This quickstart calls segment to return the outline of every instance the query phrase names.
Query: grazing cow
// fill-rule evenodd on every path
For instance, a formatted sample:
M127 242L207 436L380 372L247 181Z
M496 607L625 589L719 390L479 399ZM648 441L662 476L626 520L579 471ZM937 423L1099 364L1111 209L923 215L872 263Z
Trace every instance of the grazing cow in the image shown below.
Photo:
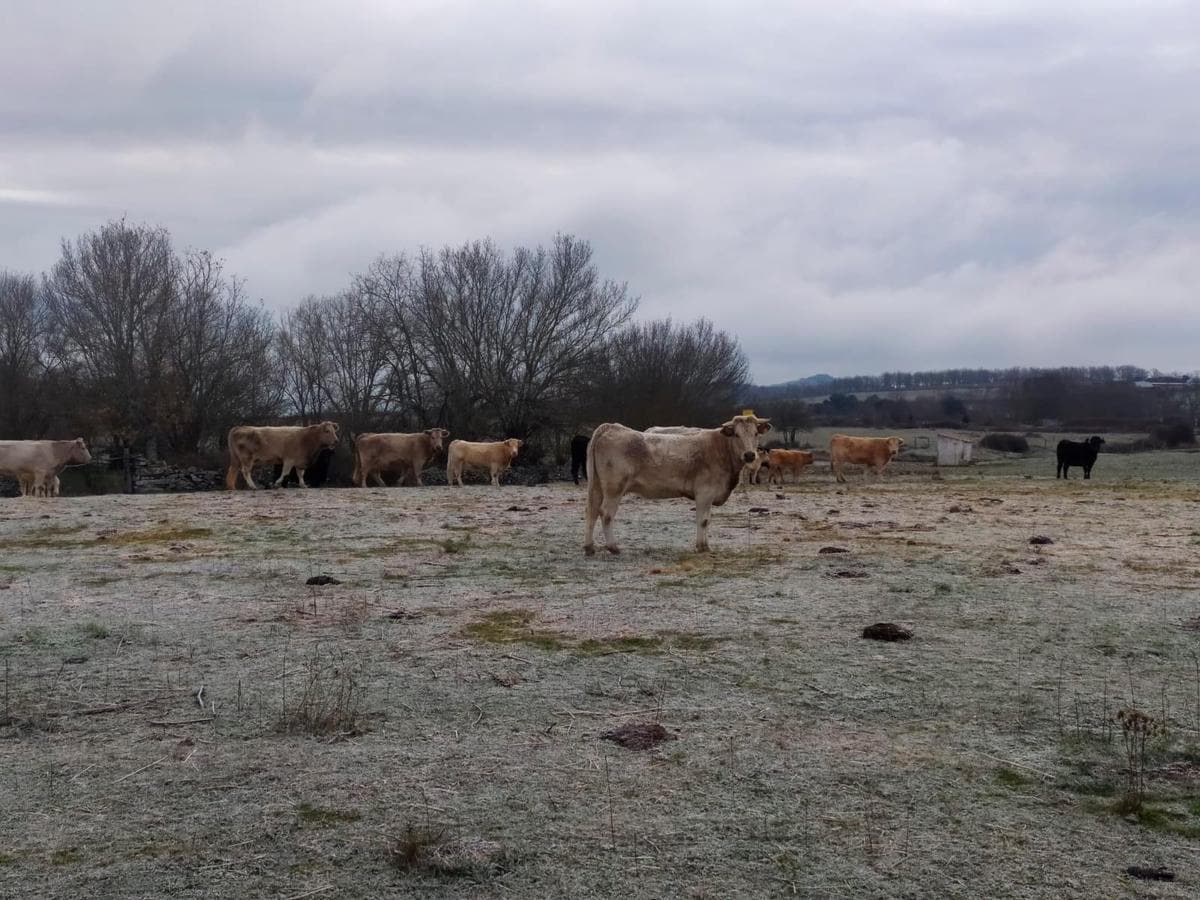
M447 470L447 483L452 485L457 481L458 486L463 486L462 475L464 467L489 469L492 484L499 487L499 475L508 470L523 444L522 439L510 438L500 442L469 442L461 440L454 440L449 444Z
M307 487L304 477L306 469L323 448L336 448L340 435L339 426L330 420L318 424L307 426L234 426L227 435L230 460L226 475L225 486L227 490L236 490L239 471L248 487L256 491L257 487L252 478L252 469L256 463L281 463L281 474L273 483L275 487L281 487L287 475L295 469L300 486Z
M358 435L354 442L354 468L352 480L355 485L366 488L368 477L373 476L379 487L385 486L380 472L399 469L401 473L401 484L423 485L420 473L428 461L443 450L443 442L450 432L442 428L434 428L416 433L366 433Z
M596 518L601 519L607 549L614 554L619 552L612 524L622 497L631 492L650 499L685 497L696 501L696 550L708 551L707 531L711 507L723 505L739 482L744 465L755 460L759 436L770 429L770 421L751 415L740 415L718 427L684 434L638 432L616 423L601 424L594 432L588 451L589 486L585 520L584 552L593 555Z
M743 484L757 484L760 472L767 466L767 451L758 449L754 460L745 464L741 474L741 480Z
M1083 442L1076 442L1068 440L1061 440L1057 446L1057 459L1056 478L1068 478L1068 471L1071 466L1082 467L1084 480L1090 479L1090 472L1096 460L1100 446L1106 442L1099 436L1094 436Z
M578 486L581 472L587 479L586 468L587 449L590 439L587 435L577 435L572 438L570 446L571 456L571 472L574 483Z
M22 496L58 496L58 473L68 465L82 465L91 461L91 456L82 437L72 441L0 441L0 473L9 475L18 481Z
M873 468L877 475L882 475L885 467L897 454L905 443L903 439L895 436L883 438L868 438L834 434L830 441L830 453L831 467L838 483L845 482L842 466L846 463L859 464Z
M785 472L791 472L795 481L799 480L801 474L805 468L813 463L814 457L812 451L778 449L768 450L768 485L777 481L782 486L784 482L783 476Z

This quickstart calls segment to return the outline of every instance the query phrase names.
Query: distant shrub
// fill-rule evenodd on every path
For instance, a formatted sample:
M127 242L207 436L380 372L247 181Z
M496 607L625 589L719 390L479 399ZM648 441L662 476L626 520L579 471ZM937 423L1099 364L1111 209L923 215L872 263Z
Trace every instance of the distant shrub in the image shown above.
M996 432L985 435L979 442L982 447L1000 452L1021 453L1029 453L1030 449L1027 439L1020 435L1009 433Z
M1150 436L1151 440L1160 446L1172 449L1182 446L1193 446L1197 443L1193 426L1183 421L1174 421L1155 426L1151 431Z

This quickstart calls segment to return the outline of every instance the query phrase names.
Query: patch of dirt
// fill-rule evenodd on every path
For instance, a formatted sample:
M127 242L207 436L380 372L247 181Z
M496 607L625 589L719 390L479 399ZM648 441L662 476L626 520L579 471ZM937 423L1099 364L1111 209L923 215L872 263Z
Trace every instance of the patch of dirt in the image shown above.
M599 739L611 741L627 749L640 751L652 748L665 741L676 740L678 735L673 734L658 722L631 722L601 734Z
M864 627L862 631L862 638L892 642L909 640L914 636L911 628L888 622L881 622Z

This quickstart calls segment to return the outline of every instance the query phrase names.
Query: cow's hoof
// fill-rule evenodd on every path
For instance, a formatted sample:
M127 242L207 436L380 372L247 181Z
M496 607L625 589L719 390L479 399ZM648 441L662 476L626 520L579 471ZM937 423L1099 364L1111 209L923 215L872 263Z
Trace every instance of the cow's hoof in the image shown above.
M621 552L619 547L610 545L606 548L611 555L617 555Z
M594 546L590 545L584 545L584 552L586 556L595 556L595 550Z

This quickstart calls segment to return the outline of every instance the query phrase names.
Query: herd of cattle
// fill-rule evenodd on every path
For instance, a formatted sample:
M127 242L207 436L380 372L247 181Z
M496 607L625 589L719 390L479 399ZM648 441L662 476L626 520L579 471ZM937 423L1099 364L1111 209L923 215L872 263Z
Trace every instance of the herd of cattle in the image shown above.
M652 427L640 432L616 423L601 424L590 437L578 436L571 443L573 478L578 485L580 473L588 480L584 551L593 554L595 524L600 520L608 551L619 552L612 526L621 498L630 493L653 499L684 497L695 502L697 550L708 550L707 531L711 507L723 505L739 482L759 483L765 468L768 484L781 483L789 471L795 480L813 461L812 451L759 448L760 436L771 429L770 420L745 413L715 428ZM401 483L421 485L421 470L445 448L448 484L461 486L464 468L486 470L494 486L518 455L523 442L515 438L493 442L449 441L446 429L434 428L417 433L366 433L355 436L353 484L365 488L370 477L383 487L382 472L400 472ZM283 468L274 486L280 487L293 469L302 487L306 469L322 450L336 448L341 436L338 424L327 421L308 426L237 426L229 431L225 488L236 490L239 473L249 489L257 489L251 473L257 464L279 464ZM0 441L0 473L17 479L22 495L57 496L62 468L89 463L91 456L82 437L72 441ZM900 437L870 438L835 434L830 441L830 465L837 482L843 482L846 463L867 466L880 476L905 443ZM1058 445L1056 477L1066 477L1070 466L1082 467L1088 479L1103 439L1094 437L1083 443L1062 440Z

